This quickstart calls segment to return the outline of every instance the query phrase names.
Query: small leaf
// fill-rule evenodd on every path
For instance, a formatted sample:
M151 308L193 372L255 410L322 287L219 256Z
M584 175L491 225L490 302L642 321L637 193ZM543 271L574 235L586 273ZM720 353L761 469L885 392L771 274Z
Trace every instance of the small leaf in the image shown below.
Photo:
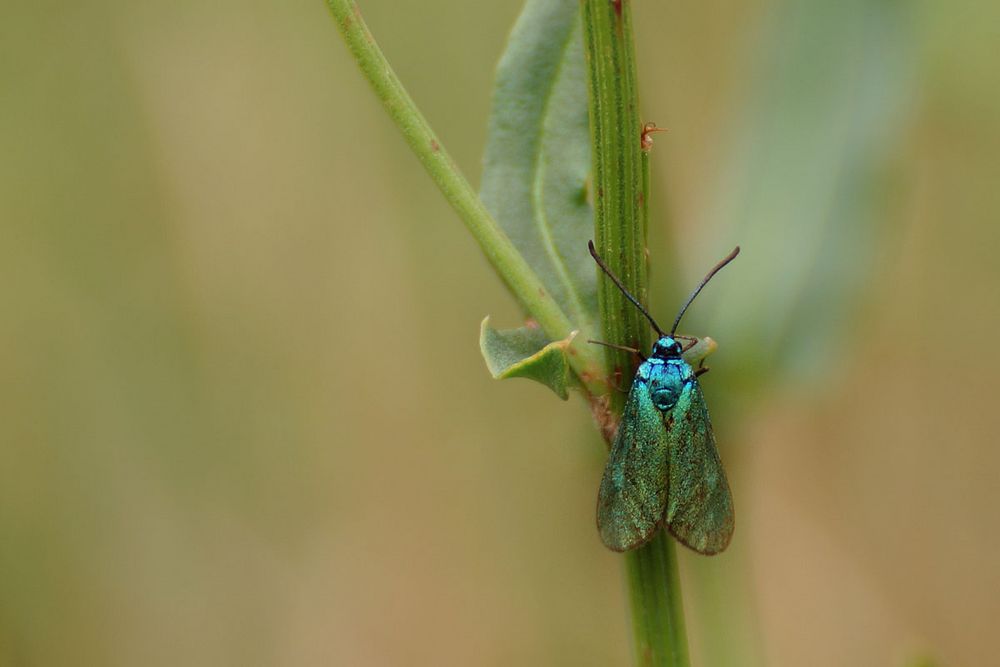
M488 368L495 379L522 377L534 380L548 386L563 400L567 400L571 375L566 350L577 332L560 341L550 342L537 326L529 326L508 330L496 330L489 326L489 316L481 323L480 348Z
M593 232L593 210L587 198L587 180L591 170L587 88L578 0L528 0L513 30L505 52L498 66L484 161L481 196L486 206L544 283L546 288L578 328L589 328L596 319L596 271L585 247Z

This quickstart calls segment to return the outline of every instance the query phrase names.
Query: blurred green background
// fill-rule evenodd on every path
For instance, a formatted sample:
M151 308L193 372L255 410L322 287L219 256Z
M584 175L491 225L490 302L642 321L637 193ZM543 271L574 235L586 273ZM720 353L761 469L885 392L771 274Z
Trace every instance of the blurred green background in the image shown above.
M0 665L625 665L630 647L620 557L600 547L593 508L604 455L582 402L561 403L538 384L491 381L478 354L478 324L489 313L500 327L518 324L517 309L359 76L322 2L7 2L0 17L0 369ZM635 8L644 117L671 130L655 140L652 251L654 292L658 257L680 256L689 284L737 241L745 254L699 302L686 326L722 345L705 383L734 487L739 523L732 551L709 561L681 554L693 651L702 664L905 665L926 655L946 665L989 665L1000 606L1000 450L997 446L1000 352L990 342L1000 323L1000 187L1000 4L986 0L823 3L818 0L676 3L643 0ZM494 66L521 3L366 0L361 8L391 62L470 179L477 181ZM722 620L706 601L738 609L737 619ZM674 294L658 294L657 312L674 312ZM833 109L840 121L809 123Z

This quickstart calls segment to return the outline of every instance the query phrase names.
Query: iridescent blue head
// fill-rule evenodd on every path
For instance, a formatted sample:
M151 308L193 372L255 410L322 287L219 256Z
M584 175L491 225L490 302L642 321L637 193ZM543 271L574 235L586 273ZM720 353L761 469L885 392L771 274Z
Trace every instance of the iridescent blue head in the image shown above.
M654 344L652 350L651 357L664 360L677 359L681 357L683 351L681 345L671 336L661 336Z
M740 250L739 245L726 257L713 267L689 296L681 308L674 322L669 334L664 331L633 295L629 292L618 278L606 265L596 251L593 242L589 241L589 247L590 253L601 269L613 282L628 300L634 304L647 319L660 337L653 345L651 357L664 360L680 358L683 350L679 343L675 339L675 333L684 314L695 298L714 275L739 254ZM621 346L604 343L606 345L635 352L634 348L626 348Z

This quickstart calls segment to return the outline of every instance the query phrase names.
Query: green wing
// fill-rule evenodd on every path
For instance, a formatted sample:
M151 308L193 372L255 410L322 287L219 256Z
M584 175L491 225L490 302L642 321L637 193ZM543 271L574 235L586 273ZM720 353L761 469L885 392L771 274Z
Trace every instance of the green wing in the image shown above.
M650 540L663 519L667 498L667 433L662 414L653 404L647 383L636 381L631 388L599 490L597 520L601 539L608 548L620 552L632 549Z
M734 510L728 482L719 457L705 401L697 382L691 382L684 390L672 411L674 418L667 423L669 447L669 496L666 511L666 525L675 538L697 552L707 555L719 553L727 547L734 529Z

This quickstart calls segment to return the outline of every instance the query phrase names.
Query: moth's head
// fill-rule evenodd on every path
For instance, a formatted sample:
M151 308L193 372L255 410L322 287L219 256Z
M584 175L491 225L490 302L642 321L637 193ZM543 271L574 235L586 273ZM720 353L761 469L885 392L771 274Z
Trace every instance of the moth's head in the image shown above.
M682 349L680 345L675 339L670 336L663 336L656 341L653 346L651 356L658 359L673 359L680 358L682 353Z

